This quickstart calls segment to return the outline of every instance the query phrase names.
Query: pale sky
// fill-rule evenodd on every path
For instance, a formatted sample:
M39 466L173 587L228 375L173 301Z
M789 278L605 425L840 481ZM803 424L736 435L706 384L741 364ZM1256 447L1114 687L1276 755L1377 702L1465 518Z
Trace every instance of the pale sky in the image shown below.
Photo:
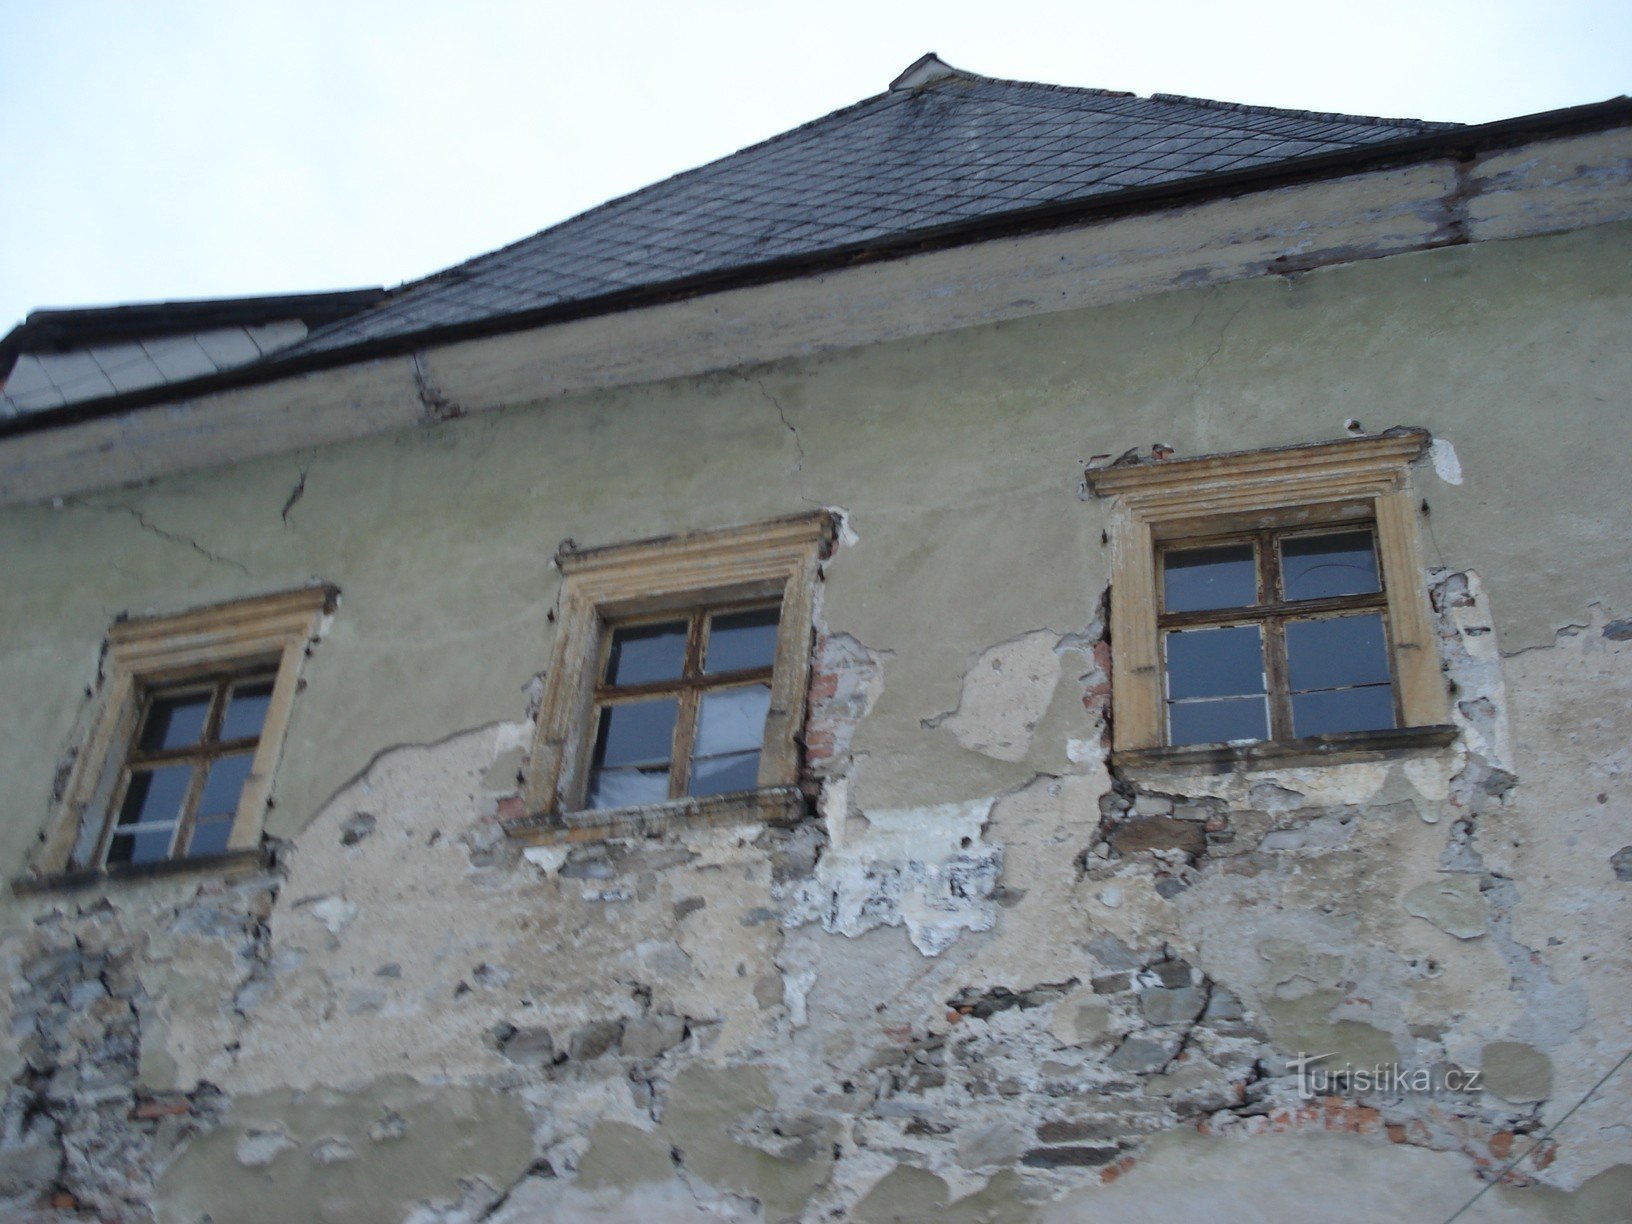
M354 0L0 0L0 133L7 166L0 198L0 335L31 308L396 285L525 236L596 204L872 95L925 50L984 75L1333 111L1478 122L1590 102L1632 91L1632 0L1291 2L962 0L826 0L794 6L763 0L577 0L573 2Z

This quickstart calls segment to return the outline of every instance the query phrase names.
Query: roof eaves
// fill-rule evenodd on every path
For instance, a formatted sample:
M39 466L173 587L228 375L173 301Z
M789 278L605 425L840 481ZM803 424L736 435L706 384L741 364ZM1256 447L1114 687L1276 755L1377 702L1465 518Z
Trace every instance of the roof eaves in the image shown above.
M474 339L778 281L877 260L885 260L1022 233L1058 228L1116 216L1145 212L1199 199L1224 197L1359 171L1412 163L1433 156L1509 146L1537 136L1592 130L1632 122L1632 98L1623 95L1600 102L1475 125L1453 127L1240 169L1093 194L1086 197L980 215L868 241L704 273L527 310L364 341L350 346L273 356L213 375L0 420L0 438L74 424L139 408L418 350L427 346Z

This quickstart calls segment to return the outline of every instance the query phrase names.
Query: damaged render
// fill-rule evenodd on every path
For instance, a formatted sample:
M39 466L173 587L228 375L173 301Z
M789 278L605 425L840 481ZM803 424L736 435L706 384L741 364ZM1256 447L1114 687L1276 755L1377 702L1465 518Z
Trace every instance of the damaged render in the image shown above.
M1632 379L1624 126L1484 150L1472 162L1389 165L812 274L590 320L419 347L406 365L386 359L223 392L197 453L237 445L235 464L115 472L94 422L12 473L11 489L76 472L64 492L0 508L0 691L24 695L0 744L0 833L17 884L0 904L0 1215L39 1222L333 1220L454 1224L667 1219L1021 1222L1304 1217L1582 1221L1621 1219L1632 1196L1632 746L1632 580L1623 525L1632 477L1615 448ZM1426 673L1445 717L1415 740L1120 751L1129 650L1111 601L1118 511L1081 483L1089 456L1163 473L1185 458L1245 450L1293 471L1298 446L1422 443L1387 491L1417 572L1385 578L1424 599ZM628 592L586 607L549 559L556 541L652 542L653 568L683 565L701 532L826 511L810 560L809 640L776 645L807 670L777 787L669 800L597 826L528 810L548 722L561 620L647 626L682 615L698 669L705 617L776 608L777 585L756 569L681 605ZM299 672L255 850L140 872L37 871L106 692L105 639L121 619L303 589L318 581L345 590ZM839 335L833 293L878 305L908 292L940 306L873 336ZM648 311L711 336L685 354L612 342ZM580 756L595 750L605 659L586 668ZM267 431L343 403L347 419L291 431L274 454ZM731 671L726 684L772 691L782 664ZM1446 239L1441 188L1479 181L1459 197L1456 241ZM1422 1073L1408 1088L1359 1074L1380 1066Z

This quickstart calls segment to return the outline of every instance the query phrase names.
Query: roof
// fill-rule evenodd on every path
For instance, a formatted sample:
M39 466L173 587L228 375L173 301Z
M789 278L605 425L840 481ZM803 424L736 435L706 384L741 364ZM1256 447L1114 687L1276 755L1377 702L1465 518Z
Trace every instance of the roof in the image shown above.
M984 218L1014 210L1259 167L1291 159L1402 140L1459 125L1258 107L1162 94L1152 96L988 78L952 68L931 53L908 67L887 91L756 145L607 203L511 245L399 289L372 309L333 324L287 351L292 357L507 316Z
M36 310L0 341L0 420L54 409L111 395L203 377L257 361L304 338L312 330L373 305L384 296L383 288L334 292L169 302L97 308Z

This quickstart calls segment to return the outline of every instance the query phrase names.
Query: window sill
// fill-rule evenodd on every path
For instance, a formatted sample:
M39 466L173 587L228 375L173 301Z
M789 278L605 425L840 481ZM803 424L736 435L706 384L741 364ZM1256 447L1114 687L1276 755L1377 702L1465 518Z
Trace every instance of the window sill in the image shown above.
M269 865L270 857L262 848L198 858L166 860L131 865L127 864L92 870L80 870L16 877L11 882L12 892L18 896L60 891L71 891L119 883L157 879L171 876L214 873L237 874L260 870Z
M1385 760L1451 744L1459 733L1455 726L1437 725L1387 730L1337 733L1294 740L1171 746L1115 751L1110 756L1111 767L1121 769L1180 770L1221 774L1243 769L1366 762Z
M555 844L593 841L611 837L652 837L678 829L744 823L760 823L783 826L794 824L808 814L807 802L798 787L784 786L618 809L596 809L565 813L544 813L522 817L506 826L507 836L523 844Z

